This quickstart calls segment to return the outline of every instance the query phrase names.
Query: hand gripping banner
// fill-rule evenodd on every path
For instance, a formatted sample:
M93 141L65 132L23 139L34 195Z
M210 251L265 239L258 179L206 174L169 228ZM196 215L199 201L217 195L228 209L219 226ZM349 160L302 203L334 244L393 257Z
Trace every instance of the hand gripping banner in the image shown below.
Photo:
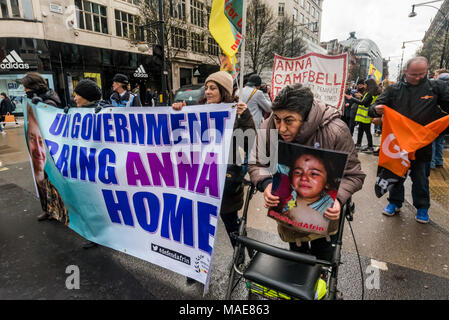
M230 104L185 107L182 111L176 111L171 108L105 108L95 114L93 108L72 108L66 115L62 110L40 103L34 106L28 99L25 115L25 131L37 187L43 209L54 219L61 221L85 238L94 242L134 256L207 284L215 240L218 215L220 210L230 144L236 112Z

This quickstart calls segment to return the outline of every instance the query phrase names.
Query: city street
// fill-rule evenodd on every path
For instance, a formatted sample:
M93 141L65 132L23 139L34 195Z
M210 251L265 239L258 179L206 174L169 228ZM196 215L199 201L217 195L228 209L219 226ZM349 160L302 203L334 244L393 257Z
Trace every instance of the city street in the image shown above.
M203 296L203 284L186 285L185 277L120 252L100 246L85 250L83 246L85 240L63 225L54 221L38 222L36 218L41 212L41 206L37 198L26 147L22 120L19 127L9 123L6 127L7 135L0 135L0 245L0 300L9 299L163 299L224 300L232 254L232 250L221 219L219 223L212 266L209 292ZM445 149L445 166L431 171L431 186L432 204L430 210L430 224L424 225L415 222L415 210L412 205L410 178L406 184L406 201L400 214L390 218L381 214L387 203L387 196L377 200L374 192L377 164L377 156L359 153L363 171L367 174L363 189L353 196L356 210L352 224L355 240L346 221L342 261L339 277L339 288L346 300L361 300L364 287L364 299L370 300L449 299L449 169L449 150ZM248 225L249 236L286 248L288 244L280 242L276 229L276 223L266 216L262 194L258 192L251 202ZM71 290L66 287L66 280L70 274L68 266L78 266L80 273L80 288ZM246 299L246 290L243 283L236 288L233 299ZM380 275L377 282L370 278L374 271ZM359 251L362 267L360 271L355 242ZM368 281L362 283L361 272Z

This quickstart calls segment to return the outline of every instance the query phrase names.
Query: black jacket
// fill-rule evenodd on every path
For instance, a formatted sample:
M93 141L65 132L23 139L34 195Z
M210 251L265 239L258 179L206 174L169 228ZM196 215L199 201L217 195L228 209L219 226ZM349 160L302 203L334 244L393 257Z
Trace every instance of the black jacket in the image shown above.
M37 92L33 91L27 92L27 98L32 99L32 103L37 103L42 102L48 105L50 105L59 108L64 108L58 95L54 90L50 89L47 91Z
M8 113L12 114L13 110L13 104L11 101L11 100L5 98L5 99L2 100L0 104L0 115L3 116L7 114Z
M449 88L448 83L438 80L433 80L423 79L418 85L414 86L407 83L403 77L403 80L387 88L369 109L369 116L374 117L380 117L375 110L376 105L385 105L393 109L411 120L424 126L442 117L448 115L449 107ZM431 144L416 152L416 160L427 162L431 160L432 147Z
M130 99L130 94L132 94L132 93L128 91L122 96L117 92L114 91L111 96L110 99L111 104L114 105L116 104L124 107ZM133 100L130 106L133 107L140 107L142 106L140 98L138 94L133 94L134 96Z
M222 214L232 213L241 209L244 202L243 198L244 194L243 177L243 171L241 166L229 164L227 169L224 190L222 198L221 213ZM249 108L241 115L236 117L233 130L240 129L244 132L249 129L255 130L254 122ZM235 163L239 163L236 158L239 154L238 148L233 139L231 147L233 150L234 159L228 159ZM254 141L245 141L244 150L247 155L249 151L248 148L253 145ZM242 163L244 159L239 159L240 163Z

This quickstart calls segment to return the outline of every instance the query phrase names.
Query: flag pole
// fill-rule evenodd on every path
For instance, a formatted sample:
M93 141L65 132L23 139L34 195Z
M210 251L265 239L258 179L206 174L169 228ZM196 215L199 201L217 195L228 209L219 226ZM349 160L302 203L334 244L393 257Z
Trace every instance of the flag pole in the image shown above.
M246 37L246 32L247 12L247 0L243 0L242 5L242 16L243 14L242 21L242 41L240 59L240 67L241 65L240 71L239 92L241 96L241 94L243 87L243 82L245 70L245 57Z

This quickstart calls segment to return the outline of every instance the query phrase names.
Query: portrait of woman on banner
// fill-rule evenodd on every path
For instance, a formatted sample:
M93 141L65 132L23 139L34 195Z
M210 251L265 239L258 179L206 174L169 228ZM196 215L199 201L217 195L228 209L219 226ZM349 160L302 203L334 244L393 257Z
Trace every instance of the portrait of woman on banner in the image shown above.
M45 144L35 113L32 107L28 103L27 107L26 138L34 176L43 212L38 218L39 221L50 219L58 220L68 226L69 226L69 216L65 205L58 191L49 179L47 174L44 169L47 159Z

